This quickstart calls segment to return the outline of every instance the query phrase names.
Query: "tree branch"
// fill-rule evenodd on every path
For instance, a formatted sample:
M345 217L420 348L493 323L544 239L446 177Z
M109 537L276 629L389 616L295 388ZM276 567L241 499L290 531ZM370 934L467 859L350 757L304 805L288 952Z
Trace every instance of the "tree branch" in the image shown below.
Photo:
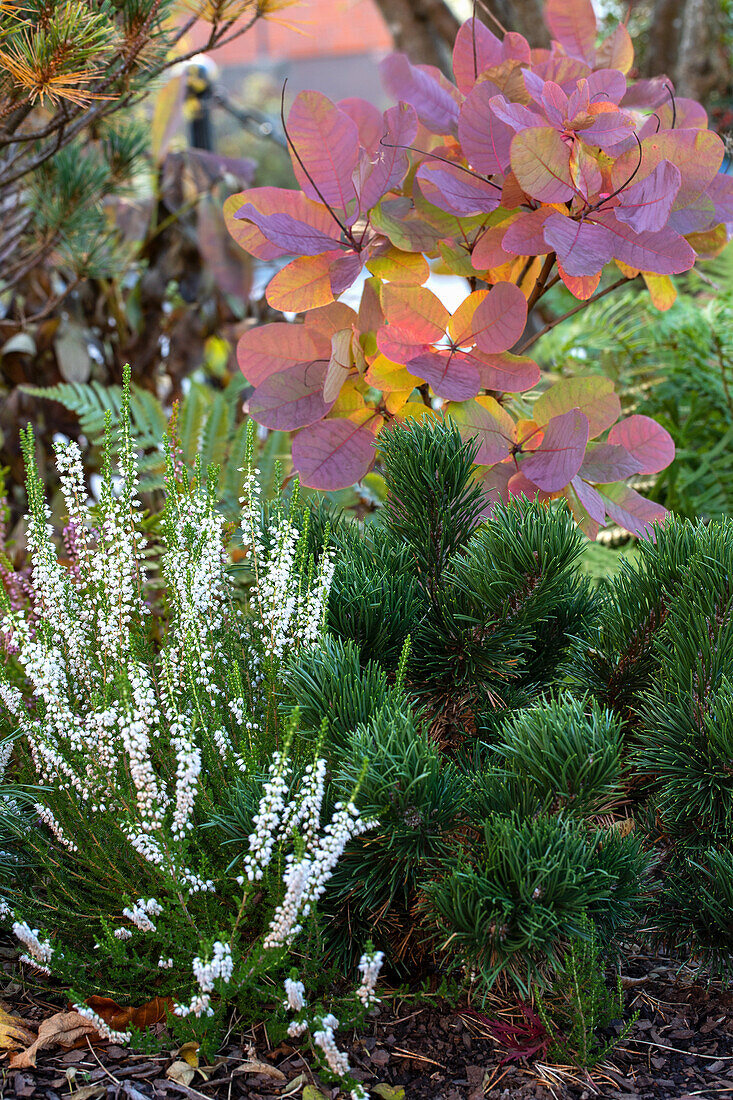
M515 354L521 354L525 351L544 335L555 327L591 304L627 283L635 281L639 276L633 278L623 277L586 300L581 302L575 307L547 324L538 332L527 339L517 348Z

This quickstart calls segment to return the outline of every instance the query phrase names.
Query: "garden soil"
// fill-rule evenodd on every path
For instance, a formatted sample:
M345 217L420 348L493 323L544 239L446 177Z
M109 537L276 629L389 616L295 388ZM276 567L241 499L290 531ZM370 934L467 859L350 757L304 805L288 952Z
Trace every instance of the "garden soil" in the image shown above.
M710 1100L733 1096L733 995L714 983L706 984L662 957L637 956L627 961L624 979L628 1015L640 1013L630 1034L603 1064L588 1074L573 1068L550 1064L534 1056L525 1061L506 1061L507 1051L490 1037L483 1016L509 1020L508 1009L496 1004L480 1009L445 1004L426 996L419 1004L405 1000L383 1003L360 1034L340 1037L356 1076L380 1100L448 1100L590 1100L594 1097L622 1100ZM186 1050L137 1055L116 1044L93 1043L84 1037L74 1049L39 1051L35 1069L12 1069L7 1051L0 1063L0 1100L179 1100L287 1100L319 1100L318 1093L332 1100L339 1094L311 1071L309 1057L286 1042L272 1049L264 1026L242 1031L235 1024L218 1060L200 1070L188 1065ZM47 996L25 988L9 975L0 997L6 1009L36 1029L42 1020L67 1007L49 991Z

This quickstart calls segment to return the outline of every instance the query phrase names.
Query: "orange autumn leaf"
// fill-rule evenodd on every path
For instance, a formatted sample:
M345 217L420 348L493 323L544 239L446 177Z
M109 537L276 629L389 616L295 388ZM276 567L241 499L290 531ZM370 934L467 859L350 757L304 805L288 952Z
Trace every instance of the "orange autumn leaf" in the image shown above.
M94 995L88 998L86 1003L112 1030L122 1031L132 1026L141 1030L145 1028L164 1021L173 1009L173 1002L171 998L164 998L156 997L141 1006L121 1006L111 998Z

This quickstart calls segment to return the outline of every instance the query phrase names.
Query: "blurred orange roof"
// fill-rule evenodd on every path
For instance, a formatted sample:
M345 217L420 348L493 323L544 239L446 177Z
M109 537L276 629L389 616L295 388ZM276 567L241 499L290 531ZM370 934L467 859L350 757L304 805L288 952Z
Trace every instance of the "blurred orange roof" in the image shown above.
M239 38L211 52L221 68L257 65L274 61L385 52L392 48L392 37L374 0L302 0L296 4L257 22L254 27ZM208 25L199 22L190 35L191 46L203 46L208 36Z

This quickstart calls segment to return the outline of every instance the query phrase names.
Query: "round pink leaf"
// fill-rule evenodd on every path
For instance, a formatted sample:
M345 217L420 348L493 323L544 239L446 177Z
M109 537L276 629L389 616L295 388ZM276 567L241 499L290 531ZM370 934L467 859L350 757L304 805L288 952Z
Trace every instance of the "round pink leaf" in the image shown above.
M608 443L622 445L639 463L639 472L650 474L656 473L666 468L673 460L675 453L675 446L671 436L664 428L651 418L637 414L629 417L613 426L608 436Z
M375 437L366 427L357 425L347 419L335 419L321 421L305 428L292 438L292 456L293 464L303 485L324 491L333 491L345 488L355 483L368 472L375 460Z
M521 290L514 284L507 282L496 283L478 306L474 314L473 329L477 346L483 351L490 354L498 354L509 350L520 338L524 330L527 317L527 302Z

